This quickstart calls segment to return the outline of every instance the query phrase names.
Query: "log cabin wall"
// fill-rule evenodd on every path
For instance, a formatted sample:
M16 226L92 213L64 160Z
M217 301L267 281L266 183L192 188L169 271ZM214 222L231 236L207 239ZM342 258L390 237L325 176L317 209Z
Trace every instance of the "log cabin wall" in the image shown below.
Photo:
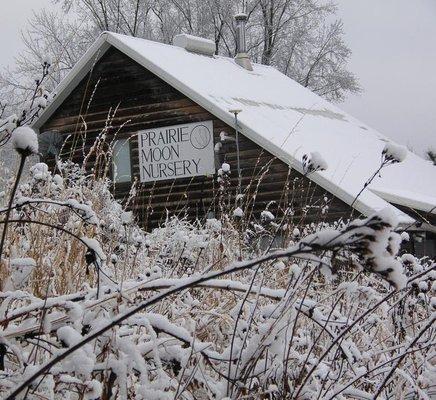
M139 183L138 143L136 134L140 130L208 120L213 121L215 143L219 142L222 130L234 138L234 129L223 122L165 82L115 48L110 48L39 131L55 131L66 140L63 157L69 156L74 162L83 163L84 155L89 153L98 135L104 130L107 143L116 135L117 139L130 138L132 179L138 179L136 193L129 207L135 211L141 224L148 230L164 221L168 214L186 215L192 219L220 214L220 192L216 176L203 176L145 183ZM299 225L316 221L331 221L350 216L350 207L266 151L244 136L240 134L240 165L242 173L242 190L245 195L241 205L245 213L257 218L267 206L273 213L284 212L290 206L293 210L293 222ZM232 167L228 192L235 194L238 186L236 149L235 142L224 142L221 150L215 154L215 164L218 169L224 161ZM122 183L115 185L114 196L123 202L129 195L132 183ZM87 158L87 168L95 170L97 162L96 153ZM106 129L109 112L114 115ZM234 196L227 200L231 206L235 204Z

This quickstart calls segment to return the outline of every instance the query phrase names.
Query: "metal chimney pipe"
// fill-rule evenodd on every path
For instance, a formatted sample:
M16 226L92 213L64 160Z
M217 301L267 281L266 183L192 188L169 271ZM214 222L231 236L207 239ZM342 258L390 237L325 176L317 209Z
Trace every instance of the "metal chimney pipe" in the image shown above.
M250 59L247 53L246 46L246 22L248 18L247 14L243 13L238 13L240 14L235 15L236 27L236 42L237 50L236 48L237 53L235 58L235 62L242 67L250 71L253 70Z
M246 53L246 22L248 17L245 13L242 13L235 15L236 25L237 54L238 53Z

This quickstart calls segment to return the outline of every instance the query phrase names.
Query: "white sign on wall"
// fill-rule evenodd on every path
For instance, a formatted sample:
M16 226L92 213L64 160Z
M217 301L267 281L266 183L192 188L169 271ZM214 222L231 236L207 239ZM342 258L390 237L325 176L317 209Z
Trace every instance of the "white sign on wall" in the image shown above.
M214 154L213 131L213 121L203 121L201 122L164 127L153 129L138 131L139 160L140 176L141 182L145 182L213 174L215 171Z

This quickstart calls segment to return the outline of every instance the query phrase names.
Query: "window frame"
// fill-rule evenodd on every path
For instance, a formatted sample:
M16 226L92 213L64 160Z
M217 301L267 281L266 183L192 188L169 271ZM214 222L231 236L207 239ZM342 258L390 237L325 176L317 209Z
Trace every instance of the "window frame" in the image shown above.
M133 175L132 162L132 156L130 136L126 138L121 138L114 140L112 148L112 166L111 170L112 174L112 180L114 185L119 185L128 184L132 182ZM117 166L115 162L116 158L116 148L118 143L125 142L121 146L121 148L127 144L128 148L129 177L123 180L117 180L115 175ZM124 175L120 175L121 177Z

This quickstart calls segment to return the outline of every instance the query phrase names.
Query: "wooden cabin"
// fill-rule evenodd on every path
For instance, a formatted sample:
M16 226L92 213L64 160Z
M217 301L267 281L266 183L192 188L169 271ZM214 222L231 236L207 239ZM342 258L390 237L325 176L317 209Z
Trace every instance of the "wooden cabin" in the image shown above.
M218 216L224 205L231 211L239 207L244 214L262 220L266 209L278 218L284 215L297 225L370 214L386 207L392 208L404 226L411 225L423 240L417 241L418 253L436 254L435 228L436 168L409 151L405 162L387 166L359 196L360 189L379 166L386 138L271 67L250 63L244 52L233 59L214 55L214 50L206 40L182 35L173 46L111 33L103 33L58 87L56 96L33 126L42 135L55 135L63 146L42 156L51 165L55 155L81 163L98 175L109 174L113 181L115 196L122 201L129 199L129 207L134 210L141 224L147 229L156 227L171 215L186 216L191 219L202 219ZM328 168L319 168L307 173L303 161L320 156Z

